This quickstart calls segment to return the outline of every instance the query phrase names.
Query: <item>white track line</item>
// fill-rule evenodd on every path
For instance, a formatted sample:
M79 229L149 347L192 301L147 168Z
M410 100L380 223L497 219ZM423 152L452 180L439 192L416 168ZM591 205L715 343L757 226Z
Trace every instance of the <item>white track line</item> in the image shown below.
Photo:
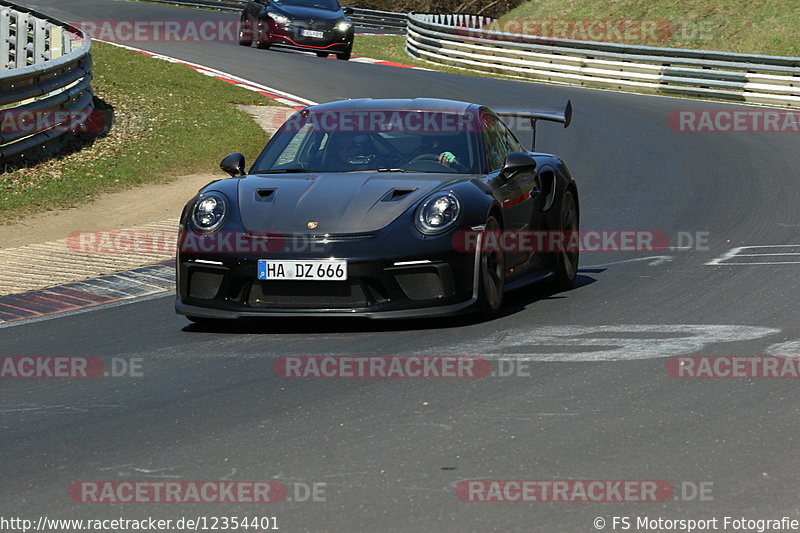
M210 67L165 55L112 42L107 41L97 40L99 42L144 54L151 57L173 63L186 65L203 74L228 79L245 88L255 89L277 95L290 101L289 105L300 105L304 106L317 105L317 102L281 90L266 86L250 80Z

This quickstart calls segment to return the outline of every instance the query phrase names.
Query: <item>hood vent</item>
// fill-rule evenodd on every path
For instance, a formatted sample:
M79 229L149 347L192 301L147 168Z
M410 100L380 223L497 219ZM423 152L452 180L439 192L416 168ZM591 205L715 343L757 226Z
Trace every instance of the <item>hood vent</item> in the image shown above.
M417 190L417 188L395 188L387 193L381 200L383 202L389 202L398 200Z
M276 189L256 189L255 200L261 202L271 202L274 200Z

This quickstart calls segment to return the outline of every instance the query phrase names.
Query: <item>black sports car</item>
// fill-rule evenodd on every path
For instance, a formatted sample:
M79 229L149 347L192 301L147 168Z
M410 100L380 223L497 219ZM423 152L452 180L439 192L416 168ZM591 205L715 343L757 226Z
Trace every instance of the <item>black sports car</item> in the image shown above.
M354 12L350 7L342 8L337 0L254 0L247 3L242 13L239 36L239 45L250 46L254 41L258 48L266 49L274 45L315 52L319 57L326 57L331 53L335 53L338 59L350 60L354 37L353 22L346 16Z
M268 315L356 315L379 318L453 314L475 308L490 316L500 308L504 291L547 278L561 288L570 288L576 277L579 251L557 239L558 246L530 245L532 232L549 236L577 233L579 222L578 189L566 165L558 156L526 151L499 115L521 118L534 127L539 119L570 123L571 105L563 113L512 109L499 114L481 105L438 99L359 99L316 105L297 112L274 135L246 175L243 154L229 154L220 166L234 178L216 181L204 187L183 209L177 259L177 311L193 320ZM527 247L516 236L528 233Z

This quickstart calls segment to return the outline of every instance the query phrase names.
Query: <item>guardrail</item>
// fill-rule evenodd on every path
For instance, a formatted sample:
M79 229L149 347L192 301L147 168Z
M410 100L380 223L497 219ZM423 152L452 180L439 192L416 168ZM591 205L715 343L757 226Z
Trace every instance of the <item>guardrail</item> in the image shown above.
M389 12L385 11L361 9L362 8L354 8L356 12L348 17L353 20L356 28L382 30L394 33L405 33L407 24L408 15L404 13Z
M483 29L492 19L471 16L419 14L408 15L407 52L414 57L449 66L534 80L655 93L676 96L692 96L800 108L800 58L739 54L724 52L679 49L569 40L507 33Z
M401 13L355 8L355 13L349 16L358 29L364 29L381 30L394 33L402 33L406 30L407 14ZM222 11L233 12L241 11L249 0L147 0L155 3L202 8L214 9Z
M92 73L91 42L77 29L44 15L4 0L0 0L0 163L41 150L46 151L54 148L64 135L74 131L77 117L89 117L94 108L91 85Z

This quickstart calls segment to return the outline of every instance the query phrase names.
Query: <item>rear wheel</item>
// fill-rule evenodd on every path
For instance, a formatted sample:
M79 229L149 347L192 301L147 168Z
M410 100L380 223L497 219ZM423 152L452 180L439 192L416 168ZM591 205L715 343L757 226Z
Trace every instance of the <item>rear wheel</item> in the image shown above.
M329 55L329 53L327 52L316 52L316 55L321 58L327 58Z
M476 253L480 253L479 264L479 271L478 306L479 310L484 317L489 318L496 314L502 305L505 281L505 259L503 251L497 246L487 247L483 245ZM500 225L494 216L489 216L485 224L484 234L500 231Z
M558 253L553 281L553 285L560 290L566 290L573 287L576 279L579 259L579 253L577 236L579 229L579 213L576 200L572 191L568 189L562 201L560 222L560 229L566 237L564 247Z
M337 59L345 61L348 61L351 57L351 53L349 50L348 52L342 53L337 53L336 55Z

